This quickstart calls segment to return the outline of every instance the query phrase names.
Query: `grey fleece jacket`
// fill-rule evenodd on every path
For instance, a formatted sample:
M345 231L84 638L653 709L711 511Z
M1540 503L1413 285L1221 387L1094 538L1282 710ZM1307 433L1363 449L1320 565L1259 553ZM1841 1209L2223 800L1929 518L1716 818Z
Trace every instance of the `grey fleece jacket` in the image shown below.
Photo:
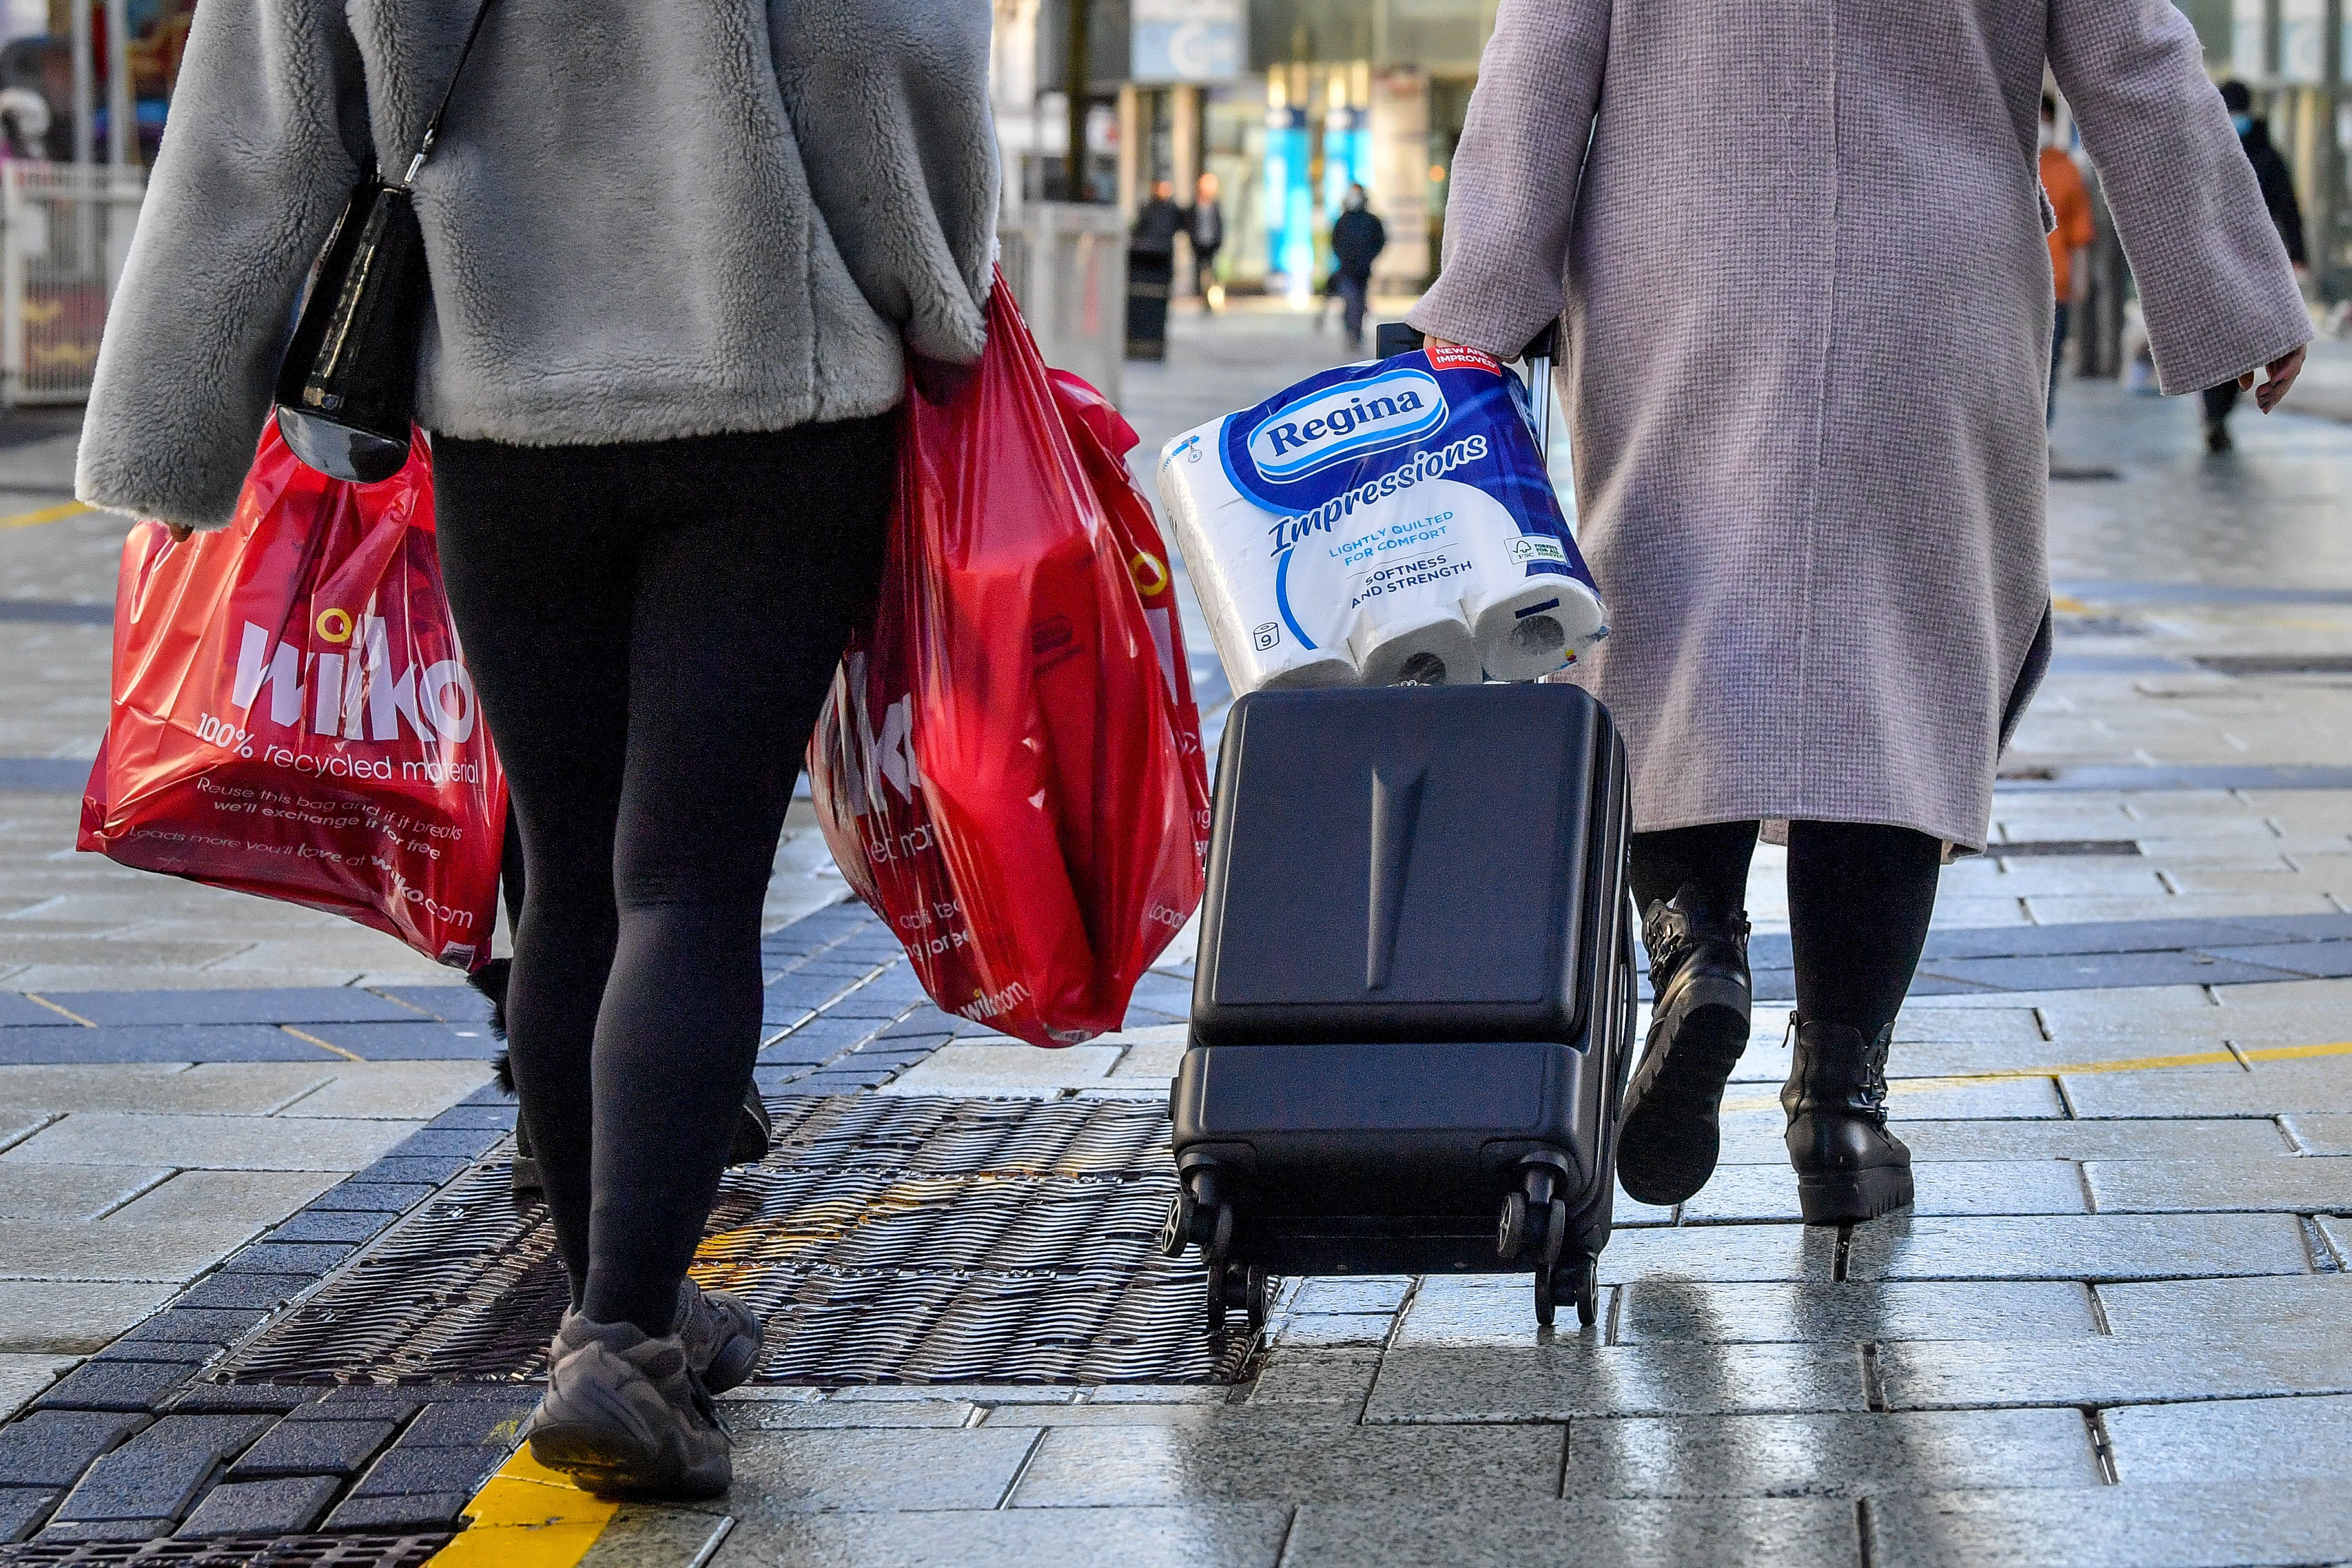
M498 0L416 192L435 295L420 350L419 421L436 434L541 446L655 440L856 417L895 407L904 386L903 348L951 363L973 361L982 346L998 187L986 83L991 6L975 0ZM264 420L295 300L370 152L386 172L404 170L454 64L475 0L207 0L197 11L167 133L100 349L81 447L76 492L92 505L206 528L228 521Z

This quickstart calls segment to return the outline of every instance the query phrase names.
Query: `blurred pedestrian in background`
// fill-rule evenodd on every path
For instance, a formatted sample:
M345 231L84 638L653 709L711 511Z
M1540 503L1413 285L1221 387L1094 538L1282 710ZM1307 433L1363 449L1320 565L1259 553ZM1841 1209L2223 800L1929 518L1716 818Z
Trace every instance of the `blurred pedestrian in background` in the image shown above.
M1611 606L1612 635L1572 672L1610 706L1630 746L1634 821L1631 873L1651 958L1655 1021L1622 1112L1620 1175L1633 1197L1659 1205L1689 1198L1713 1173L1721 1092L1749 1036L1745 887L1760 823L1786 823L1797 1012L1786 1139L1808 1222L1865 1220L1912 1199L1909 1152L1886 1128L1885 1074L1895 1019L1924 944L1946 848L1985 845L1997 759L2048 656L2046 385L2055 292L2031 131L2047 66L2074 111L2136 270L2165 389L2183 393L2267 367L2266 411L2293 382L2312 327L2260 188L2206 75L2198 34L2168 0L1929 0L1908 5L1642 6L1637 26L1612 0L1502 0L1451 175L1442 275L1410 319L1430 336L1511 358L1564 308L1570 343L1559 362L1573 443L1582 544Z
M505 1007L513 1070L572 1293L529 1437L537 1458L607 1496L710 1496L730 1483L731 1451L709 1395L751 1375L762 1330L747 1302L689 1281L761 1032L761 914L782 823L820 704L879 579L907 375L942 390L982 351L998 190L987 78L992 12L977 0L806 0L782 28L757 0L705 0L679 6L493 7L414 198L433 274L416 404L432 443L439 558L472 676L508 774L527 874ZM78 494L89 503L196 529L231 522L304 281L364 171L408 169L476 7L207 0L196 14L165 140L104 335L80 448Z
M2246 157L2254 172L2264 205L2292 263L2299 270L2308 266L2303 221L2290 168L2270 137L2266 120L2252 113L2251 93L2244 82L2233 79L2222 83L2220 91ZM2228 453L2234 444L2227 425L2242 387L2240 379L2228 379L2205 390L2202 398L2208 451L2216 454Z
M1174 183L1165 179L1156 181L1131 229L1129 255L1129 285L1126 357L1151 361L1164 360L1168 308L1173 282L1176 238L1183 226L1183 214L1173 200Z
M1213 312L1222 308L1223 290L1215 277L1215 264L1224 241L1224 220L1219 199L1220 183L1214 172L1204 172L1197 178L1193 204L1181 212L1181 226L1190 242L1194 265L1196 288L1206 308Z
M1360 350L1364 341L1363 330L1372 267L1388 243L1384 225L1369 208L1367 193L1361 183L1350 183L1345 191L1343 211L1335 220L1330 241L1335 268L1331 285L1343 301L1343 324L1349 350Z
M2048 237L2054 287L2053 327L2045 423L2054 422L2055 401L2073 308L2082 298L2088 280L2087 252L2095 236L2091 200L2084 182L2069 152L2059 141L2055 97L2045 93L2041 99L2041 128L2039 135L2039 173L2055 221Z

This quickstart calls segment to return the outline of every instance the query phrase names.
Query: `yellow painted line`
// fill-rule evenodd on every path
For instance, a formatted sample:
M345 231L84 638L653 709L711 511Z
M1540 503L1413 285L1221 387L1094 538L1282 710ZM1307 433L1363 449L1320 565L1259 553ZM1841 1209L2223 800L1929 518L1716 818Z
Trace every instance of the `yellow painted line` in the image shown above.
M618 1502L597 1499L576 1487L569 1479L537 1463L526 1443L485 1483L466 1510L467 1528L429 1561L430 1568L574 1568L593 1546L620 1508Z
M2137 1058L1890 1080L1889 1097L1968 1087L1978 1083L2077 1075L2138 1071L2237 1062L2237 1055L2222 1051ZM2249 1061L2285 1061L2352 1055L2352 1042L2327 1043L2251 1050L2242 1052ZM1779 1106L1778 1096L1726 1100L1721 1107L1725 1112L1765 1109Z
M2057 613L2076 614L2092 614L2092 607L2082 601L2067 595L2054 595L2052 601L2053 610Z
M93 1028L100 1027L90 1020L61 1006L36 994L25 993L27 999L58 1013L78 1024Z
M77 500L0 518L0 530L31 527L66 519L89 512L96 509Z
M327 1051L354 1062L363 1062L366 1059L344 1048L336 1045L289 1025L279 1025L280 1030L296 1039Z

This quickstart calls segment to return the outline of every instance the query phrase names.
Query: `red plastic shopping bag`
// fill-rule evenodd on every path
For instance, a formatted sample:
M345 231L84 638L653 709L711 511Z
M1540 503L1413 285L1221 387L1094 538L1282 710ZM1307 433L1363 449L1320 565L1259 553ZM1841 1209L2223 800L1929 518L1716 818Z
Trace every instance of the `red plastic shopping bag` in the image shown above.
M117 591L110 721L85 798L79 845L122 863L340 914L392 935L435 959L470 970L489 957L507 790L453 627L438 570L429 458L421 435L403 472L373 486L337 482L302 465L267 427L230 527L178 542L157 522L135 525L125 545Z
M819 820L844 875L899 936L928 991L941 1007L1039 1045L1066 1045L1119 1027L1136 981L1198 905L1202 885L1200 813L1206 791L1197 721L1183 695L1181 649L1170 600L1165 662L1130 559L1148 548L1165 574L1164 551L1122 527L1100 497L1035 348L1000 277L991 298L989 343L971 382L945 407L908 394L882 591L872 620L854 634L810 746L809 768Z
M1068 432L1136 587L1171 695L1179 747L1189 761L1185 770L1198 852L1205 862L1211 828L1211 802L1198 709L1192 691L1171 559L1150 502L1138 486L1125 460L1141 438L1113 403L1091 384L1066 370L1047 371Z

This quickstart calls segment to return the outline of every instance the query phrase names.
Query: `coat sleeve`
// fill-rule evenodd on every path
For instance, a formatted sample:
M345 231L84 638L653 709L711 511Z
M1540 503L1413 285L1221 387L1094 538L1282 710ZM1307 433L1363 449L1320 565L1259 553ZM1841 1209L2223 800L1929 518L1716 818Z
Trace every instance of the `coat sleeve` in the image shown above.
M261 429L298 294L369 154L362 60L338 0L205 0L191 28L170 120L102 337L78 458L77 496L89 505L208 529L229 521Z
M1560 310L1567 251L1581 170L1606 63L1612 0L1502 0L1451 170L1441 275L1408 319L1415 328L1506 357L1514 356Z
M983 346L999 203L996 135L987 88L992 12L985 0L769 0L771 37L779 77L817 207L851 274L875 311L901 329L908 350L923 357L958 364L976 361Z
M2136 277L2162 391L2174 395L2217 385L2282 356L2312 338L2311 321L2249 162L2203 67L2201 47L2189 20L2168 0L2050 0L2048 53L2058 83L2075 112Z

